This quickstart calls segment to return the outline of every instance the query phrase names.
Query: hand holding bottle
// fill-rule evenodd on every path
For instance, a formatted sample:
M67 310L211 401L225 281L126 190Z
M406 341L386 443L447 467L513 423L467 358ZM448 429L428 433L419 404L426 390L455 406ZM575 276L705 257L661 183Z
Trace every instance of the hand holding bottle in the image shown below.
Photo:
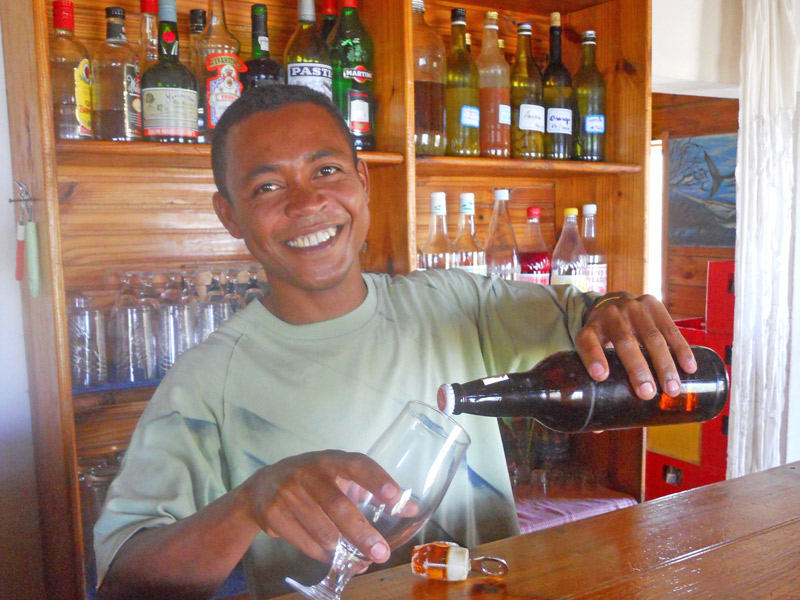
M585 315L585 325L575 338L575 347L591 377L596 381L604 381L609 375L609 366L602 348L610 344L615 348L629 376L638 397L644 400L651 399L657 391L651 371L640 347L640 343L647 349L662 389L670 396L677 396L680 392L680 379L669 349L674 352L682 369L688 373L694 373L697 367L692 351L673 321L664 305L653 296L645 295L637 297L625 292L614 292L601 297Z

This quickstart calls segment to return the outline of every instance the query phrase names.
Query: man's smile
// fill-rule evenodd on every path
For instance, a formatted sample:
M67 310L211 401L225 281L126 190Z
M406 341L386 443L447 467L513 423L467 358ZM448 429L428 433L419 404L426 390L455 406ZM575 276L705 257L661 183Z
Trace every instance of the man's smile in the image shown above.
M298 236L283 243L293 248L308 248L318 246L325 243L338 234L344 226L343 225L339 225L326 228L309 234Z

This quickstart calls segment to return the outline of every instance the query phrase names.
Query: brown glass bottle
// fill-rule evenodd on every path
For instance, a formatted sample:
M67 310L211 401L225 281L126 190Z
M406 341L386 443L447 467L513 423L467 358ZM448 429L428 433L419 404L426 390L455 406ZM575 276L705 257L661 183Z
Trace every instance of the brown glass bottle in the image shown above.
M596 382L589 375L576 352L566 351L551 355L526 372L496 376L461 384L446 384L440 387L438 398L439 408L450 415L464 413L494 417L530 417L553 430L571 433L705 421L717 416L725 406L728 394L728 376L723 361L715 352L706 347L692 346L698 370L690 375L680 370L681 394L676 397L667 396L656 382L657 393L651 400L642 400L637 397L621 361L613 349L605 350L610 369L609 377L603 382Z

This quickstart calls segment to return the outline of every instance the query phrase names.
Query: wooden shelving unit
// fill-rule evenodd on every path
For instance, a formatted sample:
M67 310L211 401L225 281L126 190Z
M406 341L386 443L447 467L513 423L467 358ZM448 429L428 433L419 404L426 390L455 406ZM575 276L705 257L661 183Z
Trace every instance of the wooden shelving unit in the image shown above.
M154 388L72 395L66 317L67 296L78 291L90 294L102 306L111 306L116 290L115 270L166 270L192 264L240 264L252 261L243 244L226 233L214 215L210 199L214 191L207 146L90 142L57 142L53 135L48 43L51 27L51 0L19 0L0 3L7 78L17 86L9 101L14 178L27 183L35 200L34 216L39 228L43 282L41 296L32 299L23 285L26 340L48 599L84 599L83 539L78 478L82 461L95 455L121 450ZM454 226L457 192L474 191L477 197L479 237L484 235L491 209L491 188L512 187L511 215L521 229L525 206L534 202L543 207L544 236L553 243L564 207L592 202L598 203L601 240L610 256L610 287L642 291L644 263L644 204L650 125L650 0L466 0L428 0L426 18L449 41L449 10L464 5L477 54L483 10L500 10L501 34L513 54L516 22L532 21L535 56L541 60L546 51L549 11L561 10L565 27L564 60L573 72L578 63L581 30L592 28L598 32L598 65L608 81L608 164L588 164L565 162L435 158L415 158L413 148L414 113L410 0L386 2L362 0L362 17L375 42L378 152L362 154L372 173L371 226L362 260L364 269L406 274L415 264L418 238L427 232L429 191L446 190ZM643 459L641 431L581 436L576 441L576 456L592 468L608 474L611 486L641 498ZM296 22L296 0L277 0L269 4L269 31L273 53L280 58ZM76 34L92 50L103 37L103 1L76 0ZM243 43L242 53L249 53L249 1L229 0L226 7L229 26ZM205 7L205 0L177 0L183 57L187 56L188 10ZM138 30L138 0L120 0L117 4L127 10L130 37Z

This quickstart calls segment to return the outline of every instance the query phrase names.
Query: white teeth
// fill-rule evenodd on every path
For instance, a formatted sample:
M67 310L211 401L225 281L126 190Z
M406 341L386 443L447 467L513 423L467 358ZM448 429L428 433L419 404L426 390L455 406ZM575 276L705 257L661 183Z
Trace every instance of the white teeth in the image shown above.
M315 246L323 243L332 238L336 234L337 228L335 227L330 227L328 229L316 232L306 236L300 236L286 242L286 244L293 248L306 248Z

